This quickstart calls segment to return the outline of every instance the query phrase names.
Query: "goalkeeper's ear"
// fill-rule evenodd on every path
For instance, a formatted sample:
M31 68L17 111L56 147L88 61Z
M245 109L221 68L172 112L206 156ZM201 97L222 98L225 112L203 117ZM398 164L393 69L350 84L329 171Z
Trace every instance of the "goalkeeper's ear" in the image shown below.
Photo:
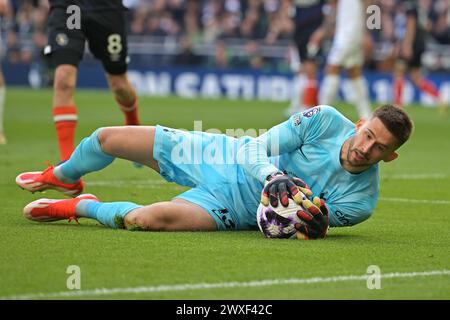
M398 153L394 151L395 152L393 152L385 157L383 160L385 162L389 162L394 160L398 158L399 154Z

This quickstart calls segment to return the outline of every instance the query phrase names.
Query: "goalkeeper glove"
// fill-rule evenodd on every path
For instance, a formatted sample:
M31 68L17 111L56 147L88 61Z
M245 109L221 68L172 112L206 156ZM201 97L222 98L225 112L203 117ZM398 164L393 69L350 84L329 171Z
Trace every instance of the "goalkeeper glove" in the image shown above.
M318 197L314 197L313 202L307 199L302 201L302 205L307 211L299 210L297 213L297 215L303 223L296 223L295 226L297 230L297 238L306 240L311 239L325 238L329 227L329 211L323 200Z
M296 203L301 204L303 200L304 195L308 196L312 195L312 192L304 181L300 179L295 177L291 177L282 172L276 172L276 173L269 175L266 179L265 185L262 192L261 198L261 202L264 206L268 206L270 202L272 207L278 207L278 199L280 199L281 204L286 208L289 204L289 195Z

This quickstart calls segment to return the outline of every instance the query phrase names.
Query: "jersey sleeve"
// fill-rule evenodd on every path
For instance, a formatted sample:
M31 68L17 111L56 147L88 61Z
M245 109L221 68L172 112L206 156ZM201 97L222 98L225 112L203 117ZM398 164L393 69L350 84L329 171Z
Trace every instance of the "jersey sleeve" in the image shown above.
M297 149L306 143L314 143L324 132L328 130L333 121L334 116L337 112L334 108L327 106L318 106L302 113L298 113L292 116L286 121L273 127L265 133L258 137L249 141L238 150L237 159L239 163L243 166L246 172L260 181L264 182L267 176L280 170L269 162L269 157L291 152Z

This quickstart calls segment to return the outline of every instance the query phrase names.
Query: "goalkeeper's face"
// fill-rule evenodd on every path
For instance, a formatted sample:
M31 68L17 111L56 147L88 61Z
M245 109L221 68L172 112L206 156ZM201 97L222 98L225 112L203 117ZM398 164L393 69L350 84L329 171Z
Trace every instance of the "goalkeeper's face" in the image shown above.
M353 167L367 167L375 164L382 160L386 162L394 160L398 156L395 150L398 145L397 139L389 132L380 119L375 117L367 121L357 123L357 132L351 141L350 139L349 147L347 153L347 160Z

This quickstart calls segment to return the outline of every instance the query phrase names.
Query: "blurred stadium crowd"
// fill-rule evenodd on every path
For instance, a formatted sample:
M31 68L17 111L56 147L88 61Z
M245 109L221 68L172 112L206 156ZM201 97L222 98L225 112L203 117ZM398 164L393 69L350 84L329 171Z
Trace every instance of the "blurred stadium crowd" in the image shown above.
M134 63L162 65L168 64L206 66L218 68L247 68L272 71L289 71L289 58L288 49L294 29L293 21L282 16L279 9L283 0L123 0L124 4L129 8L129 52ZM10 0L11 7L1 18L4 58L13 63L31 63L39 57L46 43L46 19L48 11L48 0ZM424 63L427 68L433 70L450 70L450 0L418 0L419 8L419 20L427 33L427 50L424 56ZM395 58L393 55L396 29L396 22L406 17L396 4L397 0L375 0L371 3L378 5L381 9L381 29L368 31L365 43L366 68L382 71L390 71ZM323 44L322 64L332 41L331 33ZM331 5L327 7L327 14L333 15L335 7Z

